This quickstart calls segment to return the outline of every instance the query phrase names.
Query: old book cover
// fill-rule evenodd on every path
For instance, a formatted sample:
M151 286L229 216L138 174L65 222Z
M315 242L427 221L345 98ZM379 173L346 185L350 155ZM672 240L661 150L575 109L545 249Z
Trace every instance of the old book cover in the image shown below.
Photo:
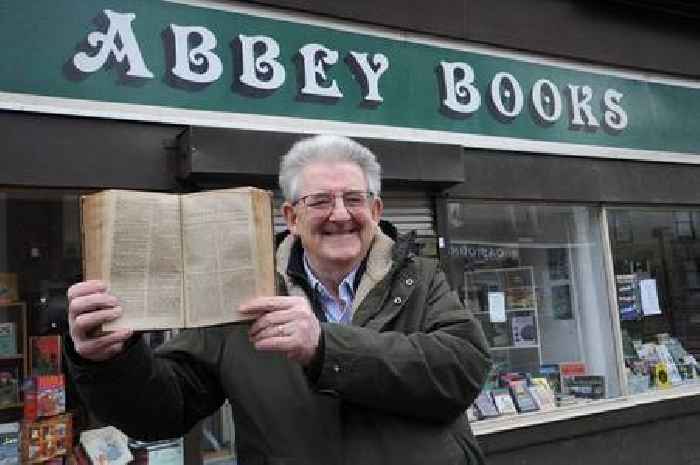
M84 270L86 279L100 279L109 283L111 293L120 298L124 313L122 318L103 326L103 331L124 328L143 330L206 326L243 320L237 312L238 305L248 298L259 295L274 295L274 280L271 193L248 187L187 194L170 194L115 190L106 191L82 197L82 218Z
M61 365L62 360L61 357L62 352L61 335L48 335L46 336L34 336L30 337L30 375L36 376L41 375L58 374L62 372Z
M73 435L72 420L71 414L65 414L47 418L34 421L30 421L25 419L22 423L22 435L21 439L22 459L23 464L43 463L54 458L69 455L72 450L72 439Z

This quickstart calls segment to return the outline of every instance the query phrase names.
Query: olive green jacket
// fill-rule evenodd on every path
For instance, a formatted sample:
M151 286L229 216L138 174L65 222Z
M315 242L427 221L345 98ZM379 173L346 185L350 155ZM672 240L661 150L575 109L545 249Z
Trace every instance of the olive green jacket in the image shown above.
M239 465L275 464L338 465L415 465L481 464L483 459L469 427L464 411L478 394L490 366L486 340L478 323L463 307L434 262L413 255L404 239L395 243L381 233L377 233L356 293L352 326L322 322L322 346L313 367L307 370L277 354L257 352L248 340L248 323L187 330L152 354L139 338L125 353L105 364L82 361L68 342L66 348L69 367L83 398L96 416L136 438L151 439L180 436L228 399L233 409ZM277 263L283 294L304 294L303 283L287 272L293 239L290 235L278 248Z

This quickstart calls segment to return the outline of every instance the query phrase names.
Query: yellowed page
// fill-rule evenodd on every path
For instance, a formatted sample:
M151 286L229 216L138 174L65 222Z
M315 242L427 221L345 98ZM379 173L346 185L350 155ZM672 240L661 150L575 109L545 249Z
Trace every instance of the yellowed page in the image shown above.
M104 192L81 196L81 218L83 274L86 280L109 280L109 249L108 244L112 219L108 205L109 192Z
M180 233L180 214L179 199L178 195L129 191L110 191L112 216L111 236L107 242L113 248L109 254L111 261L108 272L110 292L120 299L124 315L119 319L104 325L103 330L122 328L142 330L182 327L184 323L181 240Z
M190 194L182 197L183 219L183 247L185 276L186 326L205 326L242 320L237 310L241 302L255 295L273 295L275 277L270 273L261 278L261 269L268 269L260 261L270 261L269 266L272 270L272 254L260 257L256 243L260 241L268 243L271 251L273 241L272 236L270 205L270 195L264 191L251 188L238 188ZM262 204L267 213L268 223L263 232L256 229L256 215L253 211L253 192L262 193L267 197L267 203L258 201L255 205ZM268 285L260 286L261 279L269 281Z

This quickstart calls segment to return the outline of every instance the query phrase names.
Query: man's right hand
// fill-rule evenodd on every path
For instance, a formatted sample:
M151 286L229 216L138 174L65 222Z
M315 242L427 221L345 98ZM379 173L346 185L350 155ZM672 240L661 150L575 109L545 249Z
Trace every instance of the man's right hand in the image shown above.
M75 284L68 289L67 294L69 303L68 316L70 335L73 341L76 352L83 358L93 361L105 361L123 351L125 342L130 338L133 332L129 330L120 330L102 333L100 329L103 323L116 319L122 314L122 309L119 305L117 298L108 293L106 284L100 281L88 281Z

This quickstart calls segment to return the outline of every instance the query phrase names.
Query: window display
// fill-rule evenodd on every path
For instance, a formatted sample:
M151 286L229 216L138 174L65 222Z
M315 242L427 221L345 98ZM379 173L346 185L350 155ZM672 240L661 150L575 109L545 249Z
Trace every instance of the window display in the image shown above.
M621 328L624 362L629 393L638 393L656 389L663 389L697 382L700 370L697 360L700 354L700 211L653 209L612 209L607 212L615 278L617 307Z
M64 435L61 428L78 433L94 426L76 394L70 377L62 375L61 350L61 334L67 330L67 305L66 290L72 284L82 279L80 218L79 199L82 191L50 189L13 189L0 192L0 430L13 431L14 436L4 442L0 431L0 446L6 445L17 459L22 452L27 463L63 456L70 452L70 441L76 436ZM234 431L229 407L223 407L202 424L203 460L221 460L234 456ZM146 340L153 348L170 337L170 332L151 332L146 334ZM136 450L144 453L157 451L150 455L164 457L165 449L149 447L150 443L137 445ZM43 434L36 436L34 429Z
M559 406L581 404L621 394L614 335L604 271L604 256L601 244L600 215L598 210L582 206L566 206L490 203L450 200L447 205L447 222L449 242L447 270L465 305L481 323L490 345L494 366L484 391L472 408L473 417L484 419L506 414L553 410Z

